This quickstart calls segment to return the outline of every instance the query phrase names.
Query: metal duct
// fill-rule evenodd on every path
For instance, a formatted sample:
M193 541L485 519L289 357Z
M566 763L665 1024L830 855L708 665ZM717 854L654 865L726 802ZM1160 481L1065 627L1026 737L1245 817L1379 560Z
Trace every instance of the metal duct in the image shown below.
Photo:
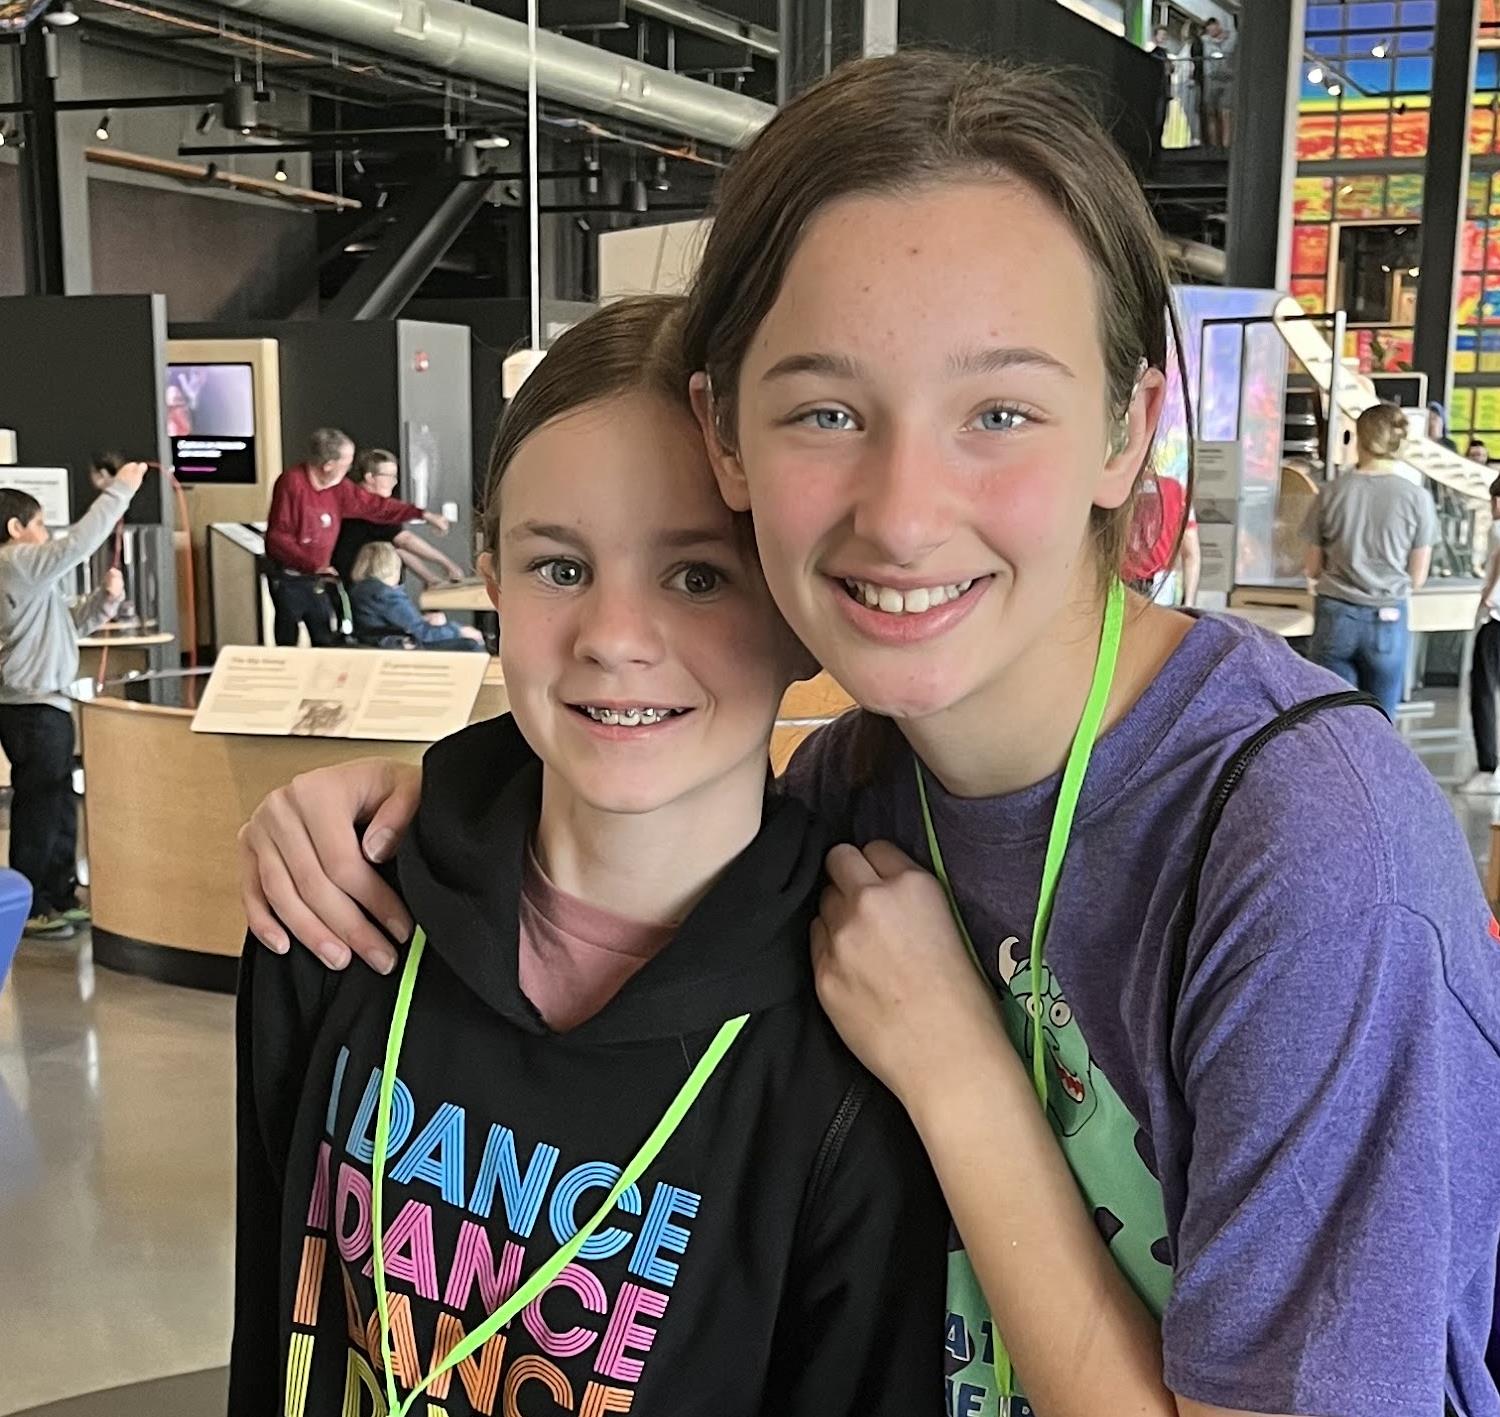
M1226 274L1227 264L1225 252L1212 246L1178 237L1164 236L1162 240L1168 259L1175 267L1208 280L1223 284Z
M528 40L526 24L455 0L217 0L221 7L367 48L439 71L525 92L528 72ZM579 108L731 148L743 145L773 116L771 105L668 72L544 30L537 35L537 84L541 96Z

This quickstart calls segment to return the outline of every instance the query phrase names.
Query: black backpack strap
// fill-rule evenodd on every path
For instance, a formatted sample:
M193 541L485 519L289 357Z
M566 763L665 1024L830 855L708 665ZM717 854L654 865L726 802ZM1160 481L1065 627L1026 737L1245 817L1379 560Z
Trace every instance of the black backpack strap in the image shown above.
M1189 939L1196 919L1202 874L1214 835L1226 805L1247 769L1271 740L1323 711L1347 707L1370 707L1385 715L1380 701L1365 693L1351 690L1326 695L1294 705L1261 728L1234 754L1217 779L1200 832L1198 844L1188 875L1178 927L1172 941L1172 954L1167 1003L1166 1037L1172 1037L1186 974Z

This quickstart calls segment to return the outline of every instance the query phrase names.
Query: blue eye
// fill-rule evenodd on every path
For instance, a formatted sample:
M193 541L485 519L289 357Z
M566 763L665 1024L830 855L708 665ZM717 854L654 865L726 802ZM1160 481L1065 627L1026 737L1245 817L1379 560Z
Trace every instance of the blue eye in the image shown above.
M976 418L977 425L983 432L1006 432L1015 431L1031 421L1028 415L1012 407L997 406L983 410Z
M532 568L546 584L559 588L574 588L582 584L586 578L587 572L583 563L571 558L556 557L534 563Z
M834 408L817 408L809 411L798 418L797 422L821 431L848 431L854 427L853 417L845 410Z
M694 563L679 569L672 577L669 583L671 587L694 597L706 596L719 589L726 577L715 567L702 563Z

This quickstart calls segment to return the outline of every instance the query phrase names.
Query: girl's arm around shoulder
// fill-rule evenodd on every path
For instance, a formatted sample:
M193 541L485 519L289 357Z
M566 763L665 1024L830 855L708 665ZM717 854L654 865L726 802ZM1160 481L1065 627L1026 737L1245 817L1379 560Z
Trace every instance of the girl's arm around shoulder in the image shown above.
M943 1329L945 1310L947 1211L920 1142L900 1105L879 1083L861 1071L833 1121L799 1221L799 1243L778 1324L764 1410L786 1417L937 1417L943 1412Z

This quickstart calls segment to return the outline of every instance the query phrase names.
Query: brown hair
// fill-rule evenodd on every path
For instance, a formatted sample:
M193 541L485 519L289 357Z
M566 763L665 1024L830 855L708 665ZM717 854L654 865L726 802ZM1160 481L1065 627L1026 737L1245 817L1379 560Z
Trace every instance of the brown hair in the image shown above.
M1378 403L1364 410L1356 421L1356 434L1360 456L1386 459L1398 457L1409 435L1405 412L1394 404Z
M1170 331L1179 334L1157 225L1123 156L1075 90L1047 72L906 49L898 54L848 63L789 103L731 163L718 190L714 219L692 294L683 337L688 366L706 371L713 387L720 434L727 447L735 446L735 395L741 366L754 334L770 311L806 226L825 204L851 194L904 192L921 185L972 177L1018 179L1044 197L1066 220L1094 268L1111 419L1125 417L1143 365L1166 370ZM1095 509L1092 522L1102 577L1117 574L1127 546L1133 499L1117 510ZM1183 369L1180 336L1176 337L1178 369Z
M380 467L385 464L398 465L398 460L394 452L381 448L368 448L360 451L355 460L349 476L351 481L361 484Z
M593 403L633 391L652 393L689 411L688 370L681 353L683 299L677 296L653 295L624 299L601 309L561 335L523 383L501 418L490 454L482 524L484 547L493 554L498 550L499 492L506 470L524 442L546 424Z

